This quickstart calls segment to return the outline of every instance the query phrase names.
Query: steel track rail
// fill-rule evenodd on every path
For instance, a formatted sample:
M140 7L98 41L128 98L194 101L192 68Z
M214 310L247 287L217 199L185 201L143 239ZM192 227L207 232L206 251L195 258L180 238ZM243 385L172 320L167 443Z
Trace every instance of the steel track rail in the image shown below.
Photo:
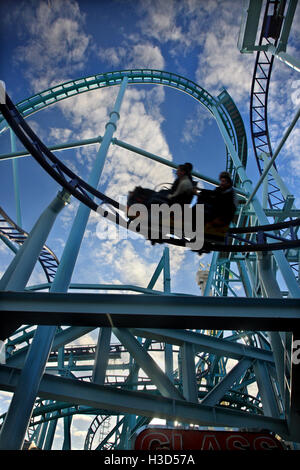
M274 59L274 55L265 51L258 51L256 57L251 87L250 106L250 123L252 140L255 157L260 175L263 171L262 162L259 155L263 152L269 155L271 159L273 154L269 133L268 124L268 104L269 88ZM269 174L268 179L269 194L268 195L269 203L271 208L276 208L284 203L284 199L279 188L273 178ZM268 17L272 8L277 9L280 2L277 0L267 0L265 10L261 34L259 41L259 45L268 44L272 43L266 36L265 27ZM271 44L277 45L278 38ZM274 166L276 170L275 162Z

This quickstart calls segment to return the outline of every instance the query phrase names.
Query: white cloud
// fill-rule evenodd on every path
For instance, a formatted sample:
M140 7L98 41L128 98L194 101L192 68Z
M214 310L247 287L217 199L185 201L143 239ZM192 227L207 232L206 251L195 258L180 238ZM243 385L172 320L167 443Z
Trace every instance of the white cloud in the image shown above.
M77 428L77 430L73 428L72 435L76 437L85 437L87 433L87 431L79 430Z
M172 0L166 2L162 2L158 0L142 0L137 6L142 18L139 23L141 30L144 34L161 42L172 41L179 41L185 43L189 42L188 36L184 34L182 27L177 24L177 18L180 11L180 3Z
M12 398L13 394L12 392L0 391L0 412L1 414L7 412L8 409Z
M72 134L72 130L67 128L55 128L57 127L49 129L51 130L50 131L49 137L54 139L54 142L60 142L58 143L66 142Z
M95 344L97 341L98 333L97 335L98 329L96 329L86 334L85 335L78 338L73 342L68 345L68 346L73 345L82 345Z
M206 111L203 111L203 108L198 105L195 108L195 113L192 117L187 119L184 126L181 141L188 144L193 142L201 136L207 124L211 125L213 121L212 115Z
M140 29L140 38L146 37L162 44L168 44L171 55L178 68L182 67L181 57L190 57L198 55L198 64L195 74L196 81L206 87L213 93L218 92L221 87L225 86L236 101L240 101L249 95L254 61L253 55L243 55L238 51L237 42L242 12L242 8L238 9L236 1L215 1L201 2L193 0L189 0L178 2L171 0L164 2L149 0L144 0L137 4L141 19L139 23ZM137 42L137 36L133 39Z
M270 84L268 104L268 117L270 138L273 152L275 151L281 140L285 132L291 123L299 107L300 99L300 81L296 72L284 64L278 61L274 61L272 75ZM290 134L279 154L276 160L276 165L278 168L281 176L285 179L286 183L297 188L298 183L297 180L300 174L300 133L298 124L296 124ZM285 86L281 86L284 82ZM297 197L297 190L295 193Z
M23 45L18 47L15 54L15 62L26 65L27 75L33 86L34 90L39 91L55 83L59 83L70 76L73 72L83 70L87 60L91 38L84 30L85 16L80 10L77 2L72 0L54 0L50 3L45 1L38 2L22 2L11 16L16 25L22 25Z
M203 52L199 57L198 67L196 73L196 78L197 82L202 84L210 93L217 94L222 87L227 88L234 101L238 103L244 102L249 99L254 62L253 56L243 55L237 50L236 43L237 33L239 28L234 25L229 25L222 22L220 30L218 24L207 33L203 48Z
M164 69L165 61L159 47L148 42L142 43L136 44L129 44L125 47L123 46L107 48L99 48L98 53L100 59L113 67L130 68L141 68Z

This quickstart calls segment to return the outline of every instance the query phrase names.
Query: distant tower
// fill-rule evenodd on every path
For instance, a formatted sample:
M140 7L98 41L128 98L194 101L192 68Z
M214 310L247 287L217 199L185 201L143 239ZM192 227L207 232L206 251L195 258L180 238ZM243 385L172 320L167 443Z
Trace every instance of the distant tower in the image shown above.
M207 281L208 279L210 265L208 263L206 266L202 263L200 263L200 265L199 269L196 274L196 281L200 288L202 295L204 295L205 290ZM211 295L211 292L208 294Z

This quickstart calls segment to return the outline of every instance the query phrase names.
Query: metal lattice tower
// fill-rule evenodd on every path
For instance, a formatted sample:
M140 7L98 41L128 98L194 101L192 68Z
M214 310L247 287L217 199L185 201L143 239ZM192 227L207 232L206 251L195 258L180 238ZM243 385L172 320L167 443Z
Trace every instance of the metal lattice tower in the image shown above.
M246 173L248 147L244 123L236 105L225 89L215 98L200 86L181 76L158 70L124 70L81 78L48 89L21 102L15 107L9 100L2 106L1 132L11 128L12 153L0 155L4 159L31 154L63 188L41 215L29 234L20 228L21 218L17 211L17 225L1 210L1 239L17 254L0 281L2 314L9 315L10 321L1 325L1 340L5 341L6 363L0 366L0 388L14 393L8 412L1 419L0 449L20 449L25 438L44 449L51 449L58 420L62 420L64 432L62 450L72 449L71 434L72 416L80 414L93 415L84 444L85 449L128 449L135 430L158 418L185 426L237 429L267 429L286 441L299 442L299 373L292 361L293 343L298 337L300 287L293 267L299 260L299 210L287 202L289 193L280 192L284 204L275 206L270 201L274 195L265 191L262 205ZM165 245L161 259L147 286L75 285L71 279L91 209L113 220L111 207L118 211L120 224L122 208L97 189L110 143L174 168L174 163L114 137L126 87L140 84L170 86L196 99L215 119L225 144L227 168L233 176L237 193L241 201L231 230L232 242L222 247L214 246L202 296L179 295L171 291L169 249ZM102 137L64 144L48 149L22 119L70 96L108 86L119 86L119 93ZM83 181L62 164L51 152L96 143L101 144L88 182ZM81 202L60 261L45 244L56 217L72 197ZM30 290L26 286L37 260L43 264L47 282ZM100 326L97 345L66 346ZM283 181L273 165L268 172L280 190ZM28 150L16 153L14 139L16 135ZM205 175L194 173L194 177L210 184L218 184ZM154 290L159 275L163 276L164 291ZM99 294L71 293L76 289L99 290ZM101 293L101 291L129 290L141 294ZM280 273L285 287L279 287L275 273ZM275 211L274 224L268 223ZM154 357L160 357L160 368ZM283 321L287 332L282 332ZM38 291L47 288L47 293Z

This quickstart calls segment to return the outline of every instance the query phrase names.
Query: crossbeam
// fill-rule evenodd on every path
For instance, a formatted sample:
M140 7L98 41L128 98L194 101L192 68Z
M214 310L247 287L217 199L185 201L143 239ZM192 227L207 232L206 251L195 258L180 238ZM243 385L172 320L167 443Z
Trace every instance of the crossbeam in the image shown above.
M192 403L181 400L154 395L149 393L123 390L114 387L89 383L77 380L44 374L40 384L38 395L42 398L58 401L69 402L73 404L89 406L100 409L113 410L123 413L132 413L137 415L167 419L177 420L181 422L203 425L260 428L268 429L284 436L289 434L285 420L258 415L225 408ZM17 385L21 370L0 365L0 389L13 392Z
M237 329L277 331L292 331L300 327L300 299L293 299L229 298L167 295L161 296L141 295L66 293L6 292L0 292L0 311L4 322L15 321L25 324L88 326L140 327L151 328L154 324L159 328L169 328L171 323L173 328L180 328Z

